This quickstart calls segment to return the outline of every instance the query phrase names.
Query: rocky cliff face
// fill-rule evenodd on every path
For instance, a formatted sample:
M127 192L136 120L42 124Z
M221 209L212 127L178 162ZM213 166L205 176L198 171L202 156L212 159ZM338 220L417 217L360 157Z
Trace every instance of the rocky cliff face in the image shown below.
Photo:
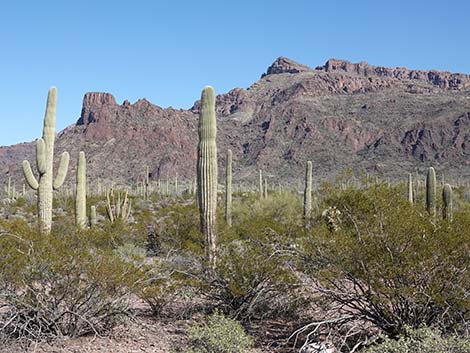
M350 167L358 171L376 172L394 177L403 177L407 171L422 170L431 164L447 176L465 177L470 175L470 76L446 72L377 67L364 62L352 63L342 60L330 59L322 66L313 69L281 56L267 70L258 81L246 89L238 88L217 96L216 109L218 116L218 141L221 171L226 148L230 147L234 154L235 179L241 182L250 182L256 179L256 170L262 167L273 182L302 178L305 161L313 160L316 180L333 177L344 168ZM80 116L76 124L61 132L57 141L57 153L67 149L72 154L72 180L76 157L81 149L87 153L89 177L113 180L124 183L135 182L143 178L145 166L149 164L153 179L173 178L177 174L181 180L194 180L196 160L198 101L190 110L164 109L143 98L134 103L126 101L119 105L110 93L87 93L84 97ZM28 143L0 148L0 165L1 179L12 174L18 185L22 183L20 165L23 158L34 160L34 144Z

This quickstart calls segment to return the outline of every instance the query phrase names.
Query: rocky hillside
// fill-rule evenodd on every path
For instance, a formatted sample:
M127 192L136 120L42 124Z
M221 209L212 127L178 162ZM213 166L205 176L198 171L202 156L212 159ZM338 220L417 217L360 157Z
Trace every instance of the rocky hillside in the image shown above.
M257 81L247 89L236 88L217 97L219 161L223 169L224 150L229 147L233 150L235 179L246 182L255 180L258 167L266 170L271 181L301 178L306 160L313 160L316 179L331 178L345 168L403 178L405 172L421 170L432 164L440 172L453 177L469 177L470 171L470 75L437 71L428 71L372 66L365 62L355 63L330 58L325 65L313 69L280 56ZM127 100L119 105L110 93L88 93L84 96L81 114L77 122L60 133L56 145L57 153L67 149L71 154L73 172L78 151L85 150L89 162L88 173L90 178L112 179L122 182L134 182L142 178L145 172L145 166L150 165L153 179L172 177L178 174L181 179L194 179L197 141L198 101L190 110L164 109L144 99L131 103ZM34 142L0 148L0 171L2 181L9 175L22 184L20 165L22 159L27 158L34 162Z

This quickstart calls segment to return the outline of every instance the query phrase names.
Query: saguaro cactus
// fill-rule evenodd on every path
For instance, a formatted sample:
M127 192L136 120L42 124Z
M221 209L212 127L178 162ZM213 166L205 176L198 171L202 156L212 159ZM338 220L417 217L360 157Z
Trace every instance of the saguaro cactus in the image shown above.
M429 167L427 174L426 181L426 208L428 212L431 216L435 216L436 212L436 175L435 171L433 167Z
M97 217L96 206L92 205L90 209L90 227L94 228L97 224Z
M175 177L174 181L175 180L174 182L175 196L178 196L179 191L178 184L178 173L176 173Z
M150 173L149 167L147 164L146 168L146 172L144 180L144 199L146 200L148 199L151 192L150 187L150 179L149 181Z
M304 218L306 219L310 218L312 206L312 170L313 166L311 161L308 161L306 167L305 181L304 194Z
M201 96L201 107L199 117L198 131L199 139L197 157L197 187L199 211L200 211L200 226L201 232L205 235L206 245L206 253L207 259L211 267L215 269L216 259L216 244L217 240L216 227L217 187L217 155L216 136L217 130L216 125L215 102L215 93L213 87L207 86L203 89Z
M408 200L410 204L413 204L414 200L413 195L413 186L412 175L410 172L408 175Z
M264 198L267 199L268 195L268 182L266 177L264 180Z
M76 183L75 209L75 217L76 223L79 228L83 229L87 226L86 205L86 159L85 154L82 150L79 154L77 166Z
M445 184L442 190L443 208L443 219L447 220L452 221L453 216L452 195L452 188L450 184Z
M232 224L231 210L232 206L232 151L228 148L226 159L226 169L225 192L225 217L227 225L230 227Z
M263 175L262 170L259 170L259 189L260 199L262 199L264 194L263 185Z
M55 180L53 183L53 164L55 135L57 90L53 86L48 93L47 103L44 121L43 136L37 141L36 150L36 155L37 167L39 174L39 180L35 178L28 160L23 161L23 171L28 185L38 193L38 213L39 223L42 231L46 233L50 231L52 223L52 218L53 190L59 189L62 185L65 179L67 172L69 160L69 154L64 152L61 157L59 169Z

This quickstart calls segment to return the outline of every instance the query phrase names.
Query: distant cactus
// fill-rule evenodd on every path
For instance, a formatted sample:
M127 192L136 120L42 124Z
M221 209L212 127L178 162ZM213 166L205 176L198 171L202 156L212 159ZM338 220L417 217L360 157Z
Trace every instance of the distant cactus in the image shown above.
M148 199L151 192L150 187L150 181L149 176L150 178L150 172L148 164L146 167L146 171L144 181L144 197L146 201Z
M178 183L178 173L176 173L175 178L174 186L175 192L175 196L177 196L179 192Z
M91 228L96 227L97 223L97 215L96 206L92 205L90 208L90 226Z
M42 138L38 139L36 147L36 155L37 167L39 174L39 181L35 178L28 160L23 161L23 171L28 185L38 193L38 213L39 223L42 231L46 233L50 232L52 223L52 218L53 190L59 189L62 185L65 179L67 172L69 160L69 154L65 151L61 157L58 173L53 183L53 163L55 134L57 90L53 86L48 93L47 103L44 124L43 134Z
M408 175L408 200L410 204L413 204L414 200L413 195L413 184L412 175L410 172Z
M126 222L130 216L131 210L131 203L128 197L128 192L122 193L118 192L116 198L113 191L108 191L107 196L107 204L106 209L108 218L111 223L114 223L118 221Z
M445 219L449 221L452 221L453 215L452 194L452 188L450 184L445 184L442 190L443 208L443 219Z
M262 199L264 195L263 180L263 175L262 170L259 170L259 189L260 199Z
M268 195L268 185L267 178L265 178L264 181L264 198L267 199Z
M82 150L79 154L77 166L76 181L75 209L75 218L77 226L82 229L86 228L87 223L86 208L86 190L87 186L86 181L86 159L85 154Z
M334 206L330 206L330 207L324 210L321 214L326 223L328 230L333 233L339 230L340 229L341 219L341 212Z
M435 171L433 167L429 167L427 174L426 181L426 208L428 212L431 216L435 216L436 214L436 175Z
M226 158L226 169L225 192L225 216L226 222L229 227L232 225L232 218L231 214L232 204L232 151L228 148Z
M311 214L312 206L312 170L313 166L311 161L308 161L306 167L305 181L304 192L304 218L306 219L310 218Z
M207 86L202 90L198 129L199 140L197 152L197 179L198 183L197 187L199 211L200 211L200 228L206 239L206 253L207 259L211 268L215 268L216 264L216 244L217 240L216 227L217 191L218 184L217 181L217 155L216 136L217 132L215 108L215 93L213 87Z

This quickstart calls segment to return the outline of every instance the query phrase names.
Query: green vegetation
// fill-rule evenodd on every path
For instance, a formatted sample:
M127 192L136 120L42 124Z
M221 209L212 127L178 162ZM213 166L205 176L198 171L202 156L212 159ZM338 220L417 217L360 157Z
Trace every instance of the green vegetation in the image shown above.
M395 339L386 338L379 344L366 350L366 353L441 353L465 353L470 352L470 341L466 339L450 336L452 337L444 337L436 331L429 328L423 328L413 329L407 328L404 336L397 340Z
M182 348L194 353L249 352L254 343L244 331L259 326L264 333L263 325L271 321L282 322L284 344L295 350L310 344L334 346L339 352L435 352L446 351L459 353L468 350L470 302L470 197L468 188L453 184L443 184L442 199L436 199L436 172L429 167L424 188L409 174L407 182L395 183L366 175L358 178L348 169L333 183L326 183L313 191L311 161L306 164L303 194L295 188L268 189L267 179L260 170L258 183L249 189L232 187L232 152L226 151L225 196L218 192L215 99L214 89L206 86L201 97L197 170L197 199L193 180L187 181L175 179L175 194L162 190L160 182L153 189L148 165L135 186L98 186L96 192L87 190L85 153L79 152L75 193L66 188L59 189L53 203L52 191L64 182L69 156L64 153L56 183L52 186L52 169L56 92L54 87L49 93L43 138L37 144L37 165L40 176L38 183L28 162L24 162L24 172L30 186L37 191L37 204L33 193L18 195L9 180L2 197L0 228L0 342L22 341L35 342L63 336L104 335L127 319L138 315L132 306L137 303L157 320L161 317L199 321L187 331L187 345ZM87 219L87 201L90 206L90 220ZM36 211L39 215L39 222L33 221ZM312 196L315 192L315 204L312 208ZM284 339L295 330L289 340Z
M219 312L215 312L214 314L206 318L204 322L195 325L190 328L188 333L189 339L190 349L187 353L246 353L253 345L252 339L246 334L243 327L236 321L226 317Z

